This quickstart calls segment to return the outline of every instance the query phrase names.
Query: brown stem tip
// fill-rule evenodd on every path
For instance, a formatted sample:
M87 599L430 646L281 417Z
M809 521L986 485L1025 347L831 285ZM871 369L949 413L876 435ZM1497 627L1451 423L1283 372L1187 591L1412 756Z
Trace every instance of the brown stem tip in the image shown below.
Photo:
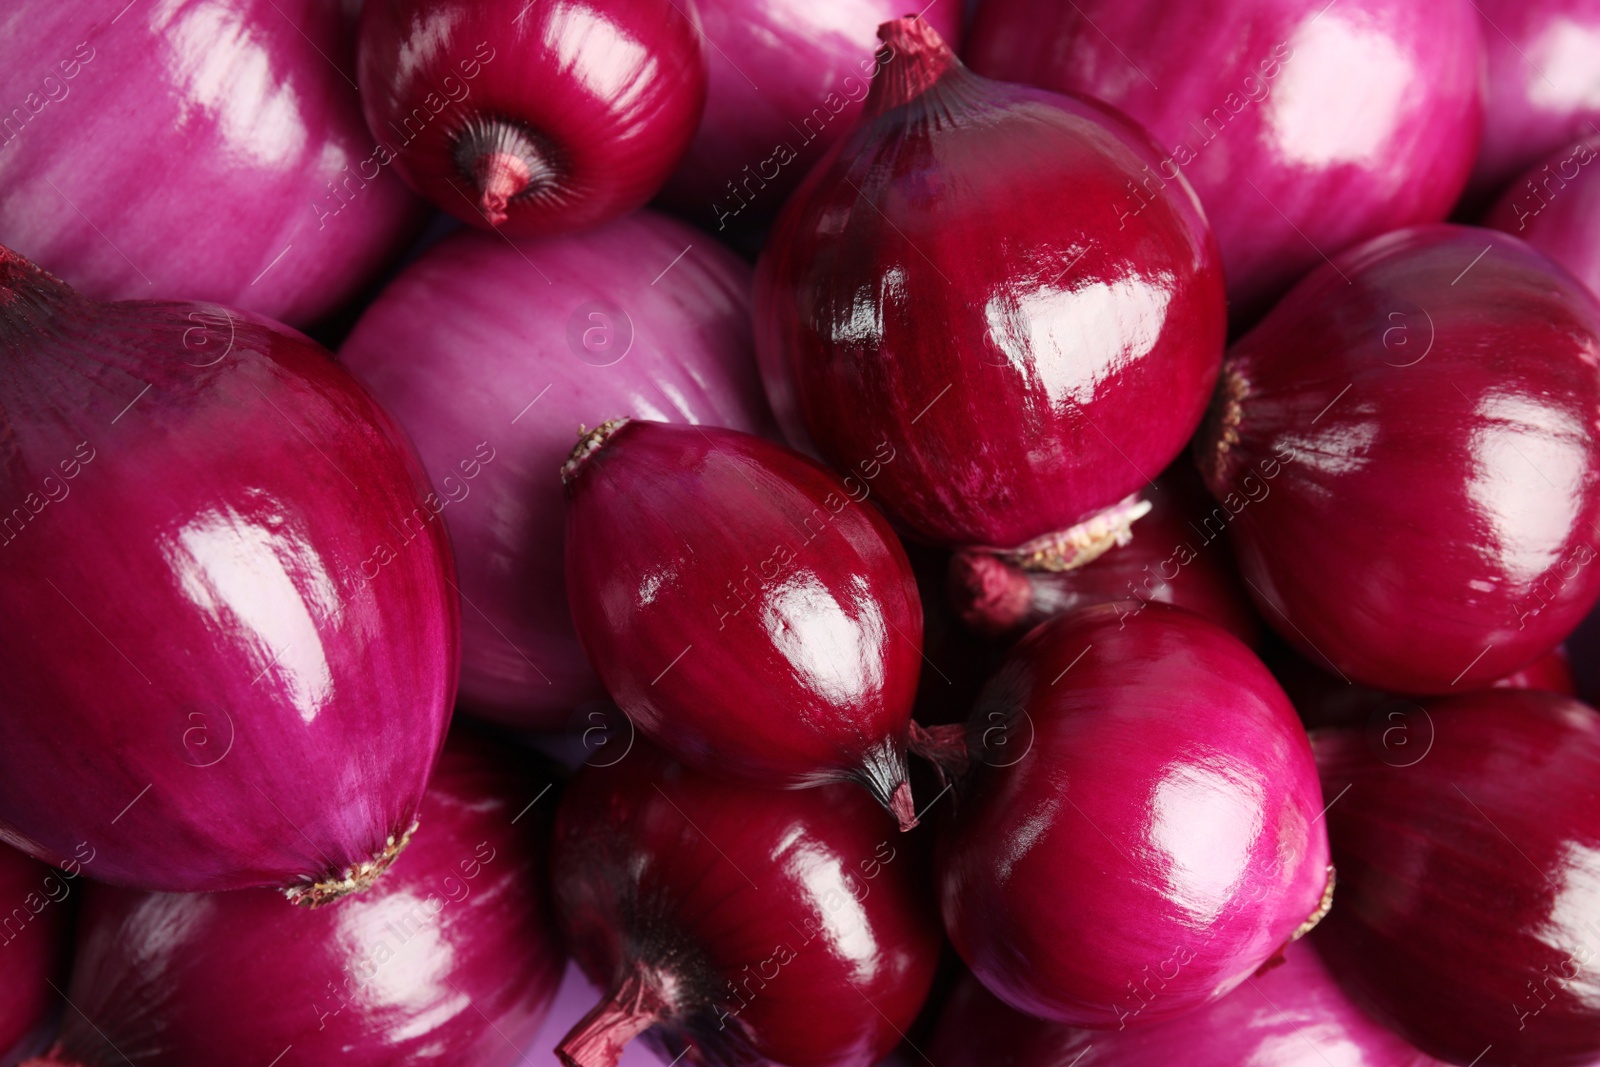
M283 892L290 903L310 908L317 908L370 888L391 865L409 843L419 823L414 822L397 840L393 834L388 837L385 847L370 859L345 869L336 876L319 881L285 888Z
M943 786L963 777L970 767L971 757L967 748L965 724L949 724L924 727L913 720L910 725L909 751L932 764Z
M968 550L956 553L950 558L948 590L952 605L965 625L984 635L999 636L1018 626L1026 616L1033 600L1033 588L1027 573L988 553Z
M623 417L605 421L592 430L579 429L580 439L561 468L561 476L564 485L572 482L580 471L585 462L607 442L614 434L631 421L629 418Z
M613 990L574 1026L562 1040L556 1051L565 1067L615 1067L627 1043L659 1021L669 1008L668 1001L656 983L636 967L626 974Z
M875 116L895 107L903 105L923 94L949 70L963 67L958 58L935 29L923 17L912 15L880 24L877 35L885 44L888 55L872 81L865 109L867 116Z
M909 782L901 781L890 795L889 809L896 819L901 832L909 831L919 825Z
M457 167L472 183L477 193L477 208L492 226L498 226L507 221L510 201L550 184L555 179L555 170L548 152L539 139L517 124L497 119L480 119L468 125L457 135L454 156Z

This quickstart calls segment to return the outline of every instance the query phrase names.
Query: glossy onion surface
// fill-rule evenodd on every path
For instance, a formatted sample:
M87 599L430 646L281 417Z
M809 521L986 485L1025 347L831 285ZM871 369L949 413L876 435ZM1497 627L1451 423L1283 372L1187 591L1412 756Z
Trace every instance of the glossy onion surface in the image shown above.
M1600 567L1593 566L1600 533L1600 307L1582 286L1522 242L1494 231L1436 225L1397 232L1352 250L1307 278L1229 353L1212 416L1196 440L1196 455L1212 492L1234 518L1230 527L1244 577L1265 619L1306 657L1352 681L1391 691L1424 693L1482 686L1527 664L1560 643L1600 595Z
M844 480L780 445L730 430L631 421L607 424L586 439L562 474L567 483L566 561L568 597L578 635L609 692L643 732L694 767L781 787L850 779L862 785L904 820L911 816L903 746L920 667L921 607L910 565L888 523L867 500L875 484L866 473Z
M1304 731L1276 682L1246 646L1220 628L1188 612L1157 604L1124 621L1120 604L1099 604L1050 620L1023 638L985 689L967 725L975 769L938 850L938 882L945 926L958 952L988 989L1019 1010L1064 1022L1110 1029L1174 1017L1219 998L1240 983L1321 915L1332 887L1316 772Z
M567 606L563 550L565 507L559 472L580 427L621 416L766 431L770 422L750 348L747 266L683 225L642 211L580 237L515 242L474 232L454 234L429 250L379 295L340 350L340 357L407 430L447 505L443 515L456 551L462 606L462 704L475 713L523 728L560 729L576 705L605 695L577 640Z
M562 1044L564 1063L585 1067L613 1064L625 1041L652 1026L647 1038L664 1057L694 1064L749 1064L766 1061L791 1067L867 1067L888 1053L914 1019L930 987L941 941L922 856L861 791L839 786L790 793L718 781L675 764L643 742L613 766L582 768L561 802L552 857L555 892L570 950L589 978L611 994Z
M63 984L69 952L68 934L73 906L68 900L81 882L75 880L82 871L82 864L75 859L68 870L56 871L6 846L0 844L0 1064L10 1064L43 1046L50 1014L58 1002L50 984Z
M531 3L527 0L383 0L365 4L360 22L359 79L367 123L404 178L438 207L476 226L523 237L571 231L610 221L645 203L670 175L689 143L704 107L707 63L693 0L565 0L559 3Z
M88 892L69 996L73 1004L56 1047L30 1067L196 1067L218 1063L219 1049L233 1063L338 1063L361 1067L440 1062L505 1067L526 1062L518 1050L538 1029L557 987L563 965L546 888L546 851L555 804L547 768L470 737L451 738L423 802L424 827L377 887L317 912L287 908L275 894L259 890L214 894L156 894L93 885Z
M7 5L7 62L0 69L0 240L97 299L181 299L218 301L304 327L355 295L406 239L421 206L376 155L356 100L349 19L329 0L201 0L129 5L126 0L20 0Z
M1167 150L1142 179L1156 184L1181 172L1198 193L1222 250L1234 312L1247 317L1313 267L1351 244L1409 224L1441 220L1450 211L1472 168L1481 115L1479 19L1469 0L1227 0L1199 6L1153 0L985 0L966 49L969 61L980 74L1103 99L1143 124Z
M1181 180L1139 195L1128 189L1160 160L1153 142L1125 120L1084 101L980 78L964 69L925 22L902 18L879 29L896 54L875 76L861 125L824 157L784 209L757 267L756 342L774 411L794 441L808 431L821 453L839 470L853 470L886 447L896 454L875 484L884 504L920 536L943 545L1014 548L1067 529L1140 490L1177 454L1197 423L1217 371L1226 318L1219 258L1193 194Z
M404 842L445 730L455 686L459 626L448 543L425 474L397 426L326 352L297 333L213 304L90 302L9 251L0 249L0 643L0 838L56 865L92 850L91 878L140 888L191 891L286 885L313 902L370 879Z
M1484 219L1485 225L1516 235L1574 274L1595 294L1600 294L1600 134L1566 144L1511 183Z
M1338 904L1314 940L1334 971L1353 993L1417 1046L1454 1064L1584 1066L1600 1057L1600 784L1600 715L1568 696L1531 691L1488 690L1429 703L1375 737L1356 729L1319 732L1314 743L1326 796L1339 798L1326 814L1340 879Z

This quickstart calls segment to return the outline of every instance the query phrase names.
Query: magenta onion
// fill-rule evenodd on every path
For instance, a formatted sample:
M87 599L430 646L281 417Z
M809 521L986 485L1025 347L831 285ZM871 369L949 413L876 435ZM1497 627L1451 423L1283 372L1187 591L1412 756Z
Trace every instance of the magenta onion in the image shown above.
M56 871L0 844L0 1065L10 1065L42 1048L47 1041L52 1012L58 1000L51 985L64 983L68 956L72 882L84 869L84 860L93 860L92 850L72 860L64 870Z
M1080 609L1040 625L1018 644L982 695L968 723L968 745L976 764L938 851L938 883L946 929L959 954L988 989L1019 1011L1077 1025L1111 1028L1175 1017L1221 997L1317 922L1329 907L1333 886L1316 773L1307 739L1286 697L1248 648L1221 628L1187 612L1156 603L1126 618L1125 604L1107 603Z
M1174 604L1210 619L1252 646L1260 638L1259 624L1240 579L1224 534L1228 518L1208 495L1187 463L1164 474L1148 497L1152 510L1126 534L1127 541L1086 565L1066 572L1029 571L988 553L969 550L954 554L949 565L949 594L963 622L980 633L992 636L1024 632L1043 620L1089 604L1121 600L1135 613L1151 602Z
M1561 642L1600 595L1600 567L1590 567L1600 536L1600 304L1569 276L1513 237L1467 227L1433 226L1398 232L1353 249L1307 278L1229 353L1211 416L1196 441L1196 453L1211 491L1233 517L1231 530L1244 577L1265 618L1306 657L1352 681L1391 691L1425 693L1482 686L1531 662Z
M984 0L972 30L967 59L980 74L1103 99L1146 126L1167 151L1115 199L1123 210L1137 210L1158 187L1182 174L1198 193L1222 250L1235 317L1248 317L1330 254L1398 227L1444 219L1461 192L1473 164L1481 117L1479 20L1469 0L1237 0L1202 5L1175 5L1157 0Z
M966 71L925 21L901 18L879 29L895 56L875 75L861 126L826 155L784 209L757 269L756 340L770 399L792 440L808 434L836 469L852 470L885 447L896 454L875 484L884 505L920 536L940 544L1009 550L1032 566L1058 570L1102 552L1142 510L1134 495L1178 453L1198 422L1218 367L1226 317L1219 260L1198 205L1182 180L1171 181L1121 208L1126 189L1160 158L1152 141L1121 117L1079 100L982 79Z
M776 1063L790 1067L867 1067L888 1052L917 1015L932 982L940 941L921 856L861 792L838 785L790 793L725 782L689 771L642 742L620 763L581 769L559 807L552 858L555 894L571 952L590 979L609 992L557 1049L566 1067L611 1067L625 1044L642 1032L665 1059L700 1064Z
M1111 1031L1081 1029L1024 1015L1006 1006L968 976L946 1007L928 1058L941 1067L1147 1067L1332 1067L1434 1067L1436 1062L1370 1018L1344 994L1310 946L1298 942L1285 950L1283 964L1247 981L1247 985L1205 1007L1173 1019ZM1140 991L1155 996L1161 980L1152 975Z
M538 1030L563 971L545 880L553 797L544 796L554 781L540 764L469 736L455 736L445 750L423 801L424 827L378 887L317 912L285 908L275 894L255 889L223 894L164 894L95 886L88 893L68 998L74 1007L54 1048L31 1067L171 1067L219 1061L267 1064L292 1049L284 1063L339 1063L359 1067L449 1060L487 1067L525 1063L519 1048Z
M454 234L424 254L377 297L339 352L344 361L409 432L446 504L443 515L457 553L463 603L461 700L467 710L523 728L559 729L577 704L605 695L577 642L566 601L562 543L566 512L559 473L580 424L593 426L615 415L766 431L770 421L751 354L748 315L749 268L684 225L645 211L581 236L520 243L472 232Z
M576 0L550 5L521 0L366 0L360 22L359 80L366 119L382 150L409 183L441 209L482 228L525 236L564 232L604 223L641 206L663 184L686 150L704 106L708 70L693 0Z
M1340 901L1315 943L1351 993L1423 1050L1455 1064L1585 1066L1600 1057L1600 995L1596 995L1600 939L1600 803L1600 719L1591 708L1558 693L1495 689L1452 697L1402 715L1381 734L1352 730L1319 731L1314 746L1330 806L1326 817L1340 876Z
M218 305L145 302L96 304L8 250L0 251L0 434L9 449L0 479L0 646L0 707L0 838L57 866L90 848L95 879L139 888L188 891L279 885L298 901L318 903L370 882L405 844L450 712L457 664L458 616L440 504L398 427L324 351L297 333Z
M821 154L855 126L874 73L893 56L874 36L877 26L906 12L892 0L787 0L757 4L747 0L698 0L705 34L712 47L705 112L684 160L662 193L664 200L707 229L747 231L768 223ZM922 15L947 41L956 42L963 8L957 0L941 0L922 7Z
M1487 215L1484 224L1515 235L1573 273L1595 294L1600 294L1600 162L1600 135L1565 145L1512 183Z
M737 431L622 419L607 422L584 438L561 471L567 494L566 560L568 599L579 638L610 694L643 732L681 760L699 768L784 788L850 780L865 787L908 828L916 822L905 766L905 742L920 664L922 610L909 562L884 518L867 503L875 481L896 459L891 449L844 480L779 445Z
M128 5L127 0L93 0L65 5L47 0L22 0L6 14L6 62L0 69L0 241L47 267L95 299L162 298L217 301L302 326L333 310L361 289L408 237L419 206L374 151L353 90L350 27L338 4L320 0L212 0L203 4Z

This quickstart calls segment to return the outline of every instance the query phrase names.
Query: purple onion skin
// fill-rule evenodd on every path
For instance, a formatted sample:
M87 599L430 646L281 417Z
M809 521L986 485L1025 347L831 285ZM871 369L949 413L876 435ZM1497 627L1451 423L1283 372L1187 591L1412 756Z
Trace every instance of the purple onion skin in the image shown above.
M4 845L0 845L0 1064L9 1065L40 1047L49 1038L42 1032L58 999L49 984L63 982L70 953L69 934L72 905L67 902L82 867L75 863L71 874L54 870Z
M8 251L0 252L0 432L9 449L0 473L0 647L6 650L0 702L0 838L57 867L92 850L91 878L138 888L184 891L307 886L381 860L404 842L445 731L455 687L459 623L448 542L432 512L427 478L398 427L322 349L295 332L217 305L144 302L95 304Z
M1474 162L1481 112L1479 18L1467 0L1346 0L1330 8L1325 0L1230 0L1202 5L1174 5L1156 0L986 0L979 8L965 54L973 68L984 75L1097 98L1129 114L1169 150L1150 168L1165 178L1180 170L1197 192L1221 247L1235 319L1249 319L1306 272L1352 244L1406 225L1442 220L1456 202Z
M304 327L352 298L404 244L420 221L419 205L387 167L378 167L352 84L351 29L338 4L320 0L218 0L206 3L126 6L126 0L87 0L71 4L22 0L8 10L6 62L0 70L0 97L7 109L0 140L0 239L96 299L175 299L214 301Z
M668 178L688 147L704 105L707 78L705 49L693 0L573 0L557 4L531 4L526 0L386 0L365 4L360 24L359 80L366 121L381 144L391 146L399 173L437 207L477 227L523 237L563 233L609 222L644 204Z
M1100 604L1052 619L1025 636L986 688L967 724L975 768L938 851L938 884L946 930L958 952L988 989L1017 1010L1075 1025L1113 1029L1175 1017L1216 1000L1238 985L1322 913L1331 876L1316 773L1306 736L1281 688L1245 645L1213 623L1161 604L1123 620L1121 604Z
M1170 1067L1176 1064L1206 1067L1434 1067L1438 1063L1370 1018L1342 992L1310 945L1295 943L1284 951L1284 962L1210 1005L1173 1019L1109 1031L1081 1029L1024 1015L1006 1006L968 975L949 1002L927 1055L941 1067Z
M1455 1064L1585 1066L1600 1058L1600 1007L1595 964L1600 948L1600 913L1592 889L1600 875L1600 716L1571 697L1546 692L1492 689L1435 701L1400 718L1381 736L1358 730L1318 731L1314 745L1326 796L1339 797L1326 814L1340 879L1338 904L1314 941L1336 976L1358 1000L1424 1051Z
M786 205L757 267L755 338L770 399L791 441L806 431L837 470L853 470L885 445L897 455L874 484L885 506L921 538L943 546L1013 548L1072 526L1139 490L1183 448L1215 379L1226 322L1220 260L1194 195L1181 180L1130 201L1125 187L1160 159L1154 142L1125 119L1086 101L980 78L963 69L928 27L907 18L879 30L897 54L875 77L860 126L825 156Z
M1510 185L1485 217L1484 225L1516 235L1579 278L1594 294L1600 294L1600 159L1600 134L1581 141L1565 144ZM1600 35L1600 18L1595 31Z
M456 551L463 602L461 700L466 711L524 729L560 729L576 705L605 695L578 642L567 605L563 558L565 507L559 472L581 425L594 426L615 415L770 432L770 418L751 353L748 301L750 268L685 226L648 211L576 237L516 242L470 232L455 234L432 248L379 295L340 350L340 358L407 429L442 496L451 500L443 515Z
M500 1067L526 1062L519 1051L538 1030L561 979L563 961L545 881L554 796L538 797L552 780L541 764L470 736L452 736L423 801L423 827L379 885L327 909L288 909L276 895L259 889L223 894L160 894L93 885L87 894L69 997L74 1006L51 1053L31 1067L175 1067L215 1063L222 1048L229 1062L266 1064L292 1046L288 1059L378 1067L404 1063L444 1062Z
M858 782L903 818L910 816L904 746L921 663L922 611L910 563L885 519L868 502L872 481L846 481L780 445L730 430L630 421L613 430L587 457L568 466L566 556L568 599L579 638L611 695L644 734L691 766L776 787L798 787L845 780Z
M1548 653L1576 626L1600 593L1600 567L1590 567L1600 538L1600 305L1579 283L1514 237L1464 226L1429 226L1397 232L1351 250L1304 280L1228 356L1211 417L1196 439L1196 456L1213 494L1234 517L1229 527L1247 584L1264 618L1308 659L1357 683L1400 693L1440 693L1484 686Z

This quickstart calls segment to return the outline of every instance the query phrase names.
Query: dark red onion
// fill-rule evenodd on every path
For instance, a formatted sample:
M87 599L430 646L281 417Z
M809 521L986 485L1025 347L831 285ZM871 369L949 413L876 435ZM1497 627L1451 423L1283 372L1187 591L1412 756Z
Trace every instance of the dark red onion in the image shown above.
M1216 374L1226 320L1219 258L1191 189L1180 180L1163 183L1122 207L1126 186L1142 178L1161 155L1145 134L1118 115L1077 99L980 78L964 69L928 24L913 18L886 23L878 32L896 54L875 76L860 127L825 156L784 209L756 271L756 340L770 399L791 440L806 432L836 469L853 470L886 443L896 456L875 485L884 504L918 534L939 544L1009 550L1031 565L1058 570L1102 552L1141 511L1135 495L1177 454L1195 426Z
M582 768L561 803L552 854L555 893L571 952L590 979L610 992L566 1037L557 1051L567 1067L611 1067L628 1041L641 1034L667 1059L710 1065L772 1063L796 1067L865 1067L887 1054L915 1018L932 980L941 942L916 838L903 838L862 792L838 785L790 793L725 782L687 770L643 742L618 764Z
M545 882L553 797L548 767L471 736L452 736L423 799L424 827L378 887L316 912L285 908L275 894L259 890L212 894L163 894L94 886L85 895L85 910L68 998L72 1006L56 1046L30 1067L172 1067L229 1062L267 1065L293 1051L286 1063L339 1063L357 1067L445 1061L505 1067L526 1062L522 1052L546 1013L563 969Z
M565 505L558 473L579 428L617 415L769 432L770 419L750 350L747 266L687 227L654 213L641 212L580 236L525 242L471 232L456 233L428 251L379 295L340 350L340 357L407 429L448 505L443 514L456 550L463 607L461 701L467 710L522 728L560 729L575 706L605 695L578 642L567 606L563 559Z
M1329 831L1340 874L1339 901L1316 945L1352 994L1421 1049L1455 1064L1585 1066L1600 1057L1600 997L1596 994L1600 941L1600 805L1600 715L1570 697L1538 691L1494 689L1444 699L1400 716L1384 731L1336 730L1318 732L1314 746L1329 806Z
M567 488L566 562L568 598L578 636L607 689L643 733L695 767L786 788L849 780L866 788L908 828L916 822L905 766L906 734L920 666L921 608L909 562L884 518L866 502L879 475L894 463L892 450L846 481L786 448L737 431L622 419L607 422L581 440L562 472Z
M566 232L610 221L644 204L668 178L688 146L705 104L707 65L693 0L571 0L557 4L517 0L367 0L360 23L359 78L367 123L404 178L436 206L478 227L524 236Z
M1509 186L1484 219L1485 225L1508 232L1522 239L1578 277L1593 293L1600 294L1600 161L1600 134L1577 142L1565 144L1541 164L1537 164Z
M51 985L64 983L69 951L72 881L83 872L83 863L75 858L67 870L56 871L0 844L0 1064L9 1065L43 1048L58 999Z
M966 53L974 69L986 75L1097 98L1126 112L1167 148L1139 182L1160 184L1183 174L1198 193L1222 250L1235 317L1249 317L1312 268L1352 244L1406 225L1444 219L1459 195L1472 167L1481 122L1479 21L1469 0L1227 0L1200 5L1177 5L1160 0L986 0L980 6ZM1131 207L1140 202L1133 190L1119 198Z
M1188 612L1158 604L1124 619L1126 604L1090 606L1043 623L1020 642L981 696L968 723L968 745L976 763L938 850L938 879L945 926L958 952L988 989L1020 1011L1077 1025L1112 1028L1175 1017L1222 997L1316 923L1328 908L1333 886L1315 767L1305 735L1285 695L1249 649L1226 631Z
M449 548L425 474L398 427L326 353L298 333L218 305L145 302L94 303L8 250L0 250L0 577L0 838L57 866L92 848L94 878L139 888L191 891L277 885L302 902L317 903L370 882L404 845L445 730L455 686L459 625Z
M1600 567L1590 567L1600 535L1600 305L1576 281L1515 238L1469 227L1431 226L1397 232L1351 250L1307 278L1229 353L1211 416L1196 440L1196 454L1211 491L1235 518L1230 528L1243 574L1264 617L1307 658L1355 682L1395 692L1436 693L1485 685L1543 656L1572 630L1600 594Z
M404 242L419 220L419 204L376 156L354 92L351 27L339 4L323 0L209 0L202 4L131 4L126 0L15 0L7 5L0 102L0 242L32 258L96 299L158 298L217 301L305 327L358 293Z

